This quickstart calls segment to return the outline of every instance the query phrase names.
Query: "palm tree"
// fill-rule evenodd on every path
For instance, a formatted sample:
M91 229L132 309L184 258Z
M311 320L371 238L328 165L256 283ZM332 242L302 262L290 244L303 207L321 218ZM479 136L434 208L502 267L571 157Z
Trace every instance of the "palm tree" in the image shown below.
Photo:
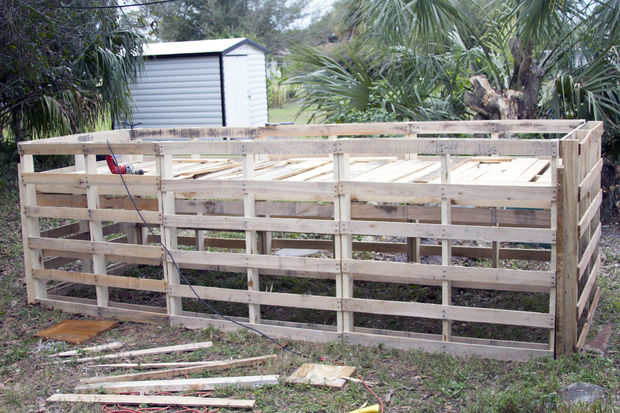
M436 118L452 119L472 116L485 119L520 118L580 118L605 120L609 143L620 141L620 0L341 0L335 7L346 7L348 18L346 30L355 34L353 40L332 52L307 48L299 49L295 56L310 71L293 79L301 88L305 109L316 109L326 114L326 121L345 119L350 112L368 110L378 106L397 118L418 120Z

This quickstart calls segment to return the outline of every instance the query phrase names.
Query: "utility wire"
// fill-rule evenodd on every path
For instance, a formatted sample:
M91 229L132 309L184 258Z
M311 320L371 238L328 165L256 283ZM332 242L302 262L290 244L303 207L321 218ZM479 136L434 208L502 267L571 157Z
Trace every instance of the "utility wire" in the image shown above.
M255 332L264 337L282 349L303 358L312 359L312 357L289 348L275 339L253 327L234 320L221 313L199 296L189 281L183 274L169 249L163 244L160 237L155 234L151 226L146 221L138 207L123 177L123 174L119 174L124 187L133 206L144 224L148 229L155 239L162 247L171 259L174 266L183 282L187 284L197 299L211 311L223 319L233 323L241 327ZM106 142L115 163L118 165L117 159L108 140Z
M160 0L156 1L149 1L142 3L137 3L117 5L101 6L73 6L65 5L61 3L57 8L72 9L112 9L119 8L119 9L138 6L144 6L160 4L167 3L175 2L181 0Z
M146 221L138 207L124 179L123 174L118 173L128 196L135 210L138 214L142 221L154 238L161 246L171 259L174 266L183 282L188 285L191 290L198 300L216 315L225 320L233 323L241 327L255 332L267 339L282 349L296 355L306 359L313 360L313 357L296 351L289 348L284 344L257 329L253 327L237 321L221 313L199 296L188 279L184 276L170 251L162 242L160 237L155 234L152 228ZM358 373L355 373L359 378L363 384L375 398L379 401L381 413L384 413L384 405L381 399L370 387ZM119 165L108 139L106 141L108 148L116 164ZM318 359L323 362L328 361L326 357L319 357ZM344 366L344 364L334 361L331 363Z

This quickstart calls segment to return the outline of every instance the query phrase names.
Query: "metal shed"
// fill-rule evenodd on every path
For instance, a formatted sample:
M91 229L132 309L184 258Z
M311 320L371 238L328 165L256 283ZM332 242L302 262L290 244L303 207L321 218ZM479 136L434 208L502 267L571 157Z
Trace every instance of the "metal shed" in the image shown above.
M135 103L132 122L142 128L181 127L252 126L264 125L268 120L265 59L268 49L246 38L225 39L158 43L147 44L144 52L144 69L137 81L131 88L131 93Z

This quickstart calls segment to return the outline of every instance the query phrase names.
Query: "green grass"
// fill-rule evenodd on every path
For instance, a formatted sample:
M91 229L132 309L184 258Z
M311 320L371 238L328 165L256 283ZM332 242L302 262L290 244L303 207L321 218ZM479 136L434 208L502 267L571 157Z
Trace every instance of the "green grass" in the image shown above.
M292 102L288 102L281 106L269 108L269 123L280 123L293 122L296 124L308 124L311 113L306 111L299 116L297 116L300 107L298 103Z

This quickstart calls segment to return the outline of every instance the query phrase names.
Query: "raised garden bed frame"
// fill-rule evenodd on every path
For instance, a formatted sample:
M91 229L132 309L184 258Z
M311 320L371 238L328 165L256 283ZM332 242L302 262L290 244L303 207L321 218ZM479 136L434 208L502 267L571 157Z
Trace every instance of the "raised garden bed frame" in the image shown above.
M515 360L537 356L569 353L583 347L600 294L595 285L601 264L597 252L602 229L599 222L602 122L542 120L538 121L483 121L283 126L256 128L135 129L82 134L20 143L19 178L28 302L75 313L140 322L231 329L240 327L218 317L184 311L181 299L194 297L189 287L182 284L170 257L147 234L117 175L99 170L95 155L109 153L108 140L116 154L141 162L154 158L156 170L143 176L124 176L147 222L160 230L162 241L182 268L247 272L247 290L193 286L202 298L247 304L249 317L239 319L274 337L326 342L337 341ZM450 157L533 157L549 160L550 184L527 185L450 184ZM349 179L349 160L356 156L393 156L410 160L420 154L441 163L441 178L439 183L414 183L359 182ZM255 165L266 158L325 157L333 162L333 179L328 182L294 182L254 179ZM458 306L452 304L452 288L548 293L549 312ZM354 298L354 281L441 286L441 304ZM453 336L452 321L516 325L550 330L547 343ZM174 179L174 165L182 159L205 159L216 154L239 159L243 179ZM442 335L363 328L354 325L355 312L441 320ZM260 274L321 278L335 281L335 295L329 296L260 291ZM273 232L331 234L332 258L276 256L271 248L299 248L307 245L298 240L270 240L269 234ZM336 311L337 325L331 326L261 319L260 305ZM167 307L111 302L108 293L109 287L165 293ZM75 155L75 166L50 171L34 172L34 155ZM409 262L388 262L354 259L354 249L375 251L395 249L407 252ZM163 280L122 276L130 264L163 266ZM501 268L500 259L547 259L547 271ZM65 285L95 285L96 299L80 299L56 293ZM405 236L407 244L387 245L354 239L355 234ZM454 266L453 255L490 259L493 268ZM245 231L245 241L204 238L205 230ZM40 218L69 219L77 221L42 231ZM492 247L452 246L455 240L492 241ZM421 264L418 259L425 254L440 255L442 265ZM245 249L245 253L206 251L210 246ZM507 243L543 244L547 249L513 248ZM81 272L61 267L77 259L82 263ZM196 238L179 237L178 228L195 230ZM419 244L421 237L437 239L438 245ZM195 244L194 250L180 249L179 244ZM126 235L111 240L107 235L122 232Z

